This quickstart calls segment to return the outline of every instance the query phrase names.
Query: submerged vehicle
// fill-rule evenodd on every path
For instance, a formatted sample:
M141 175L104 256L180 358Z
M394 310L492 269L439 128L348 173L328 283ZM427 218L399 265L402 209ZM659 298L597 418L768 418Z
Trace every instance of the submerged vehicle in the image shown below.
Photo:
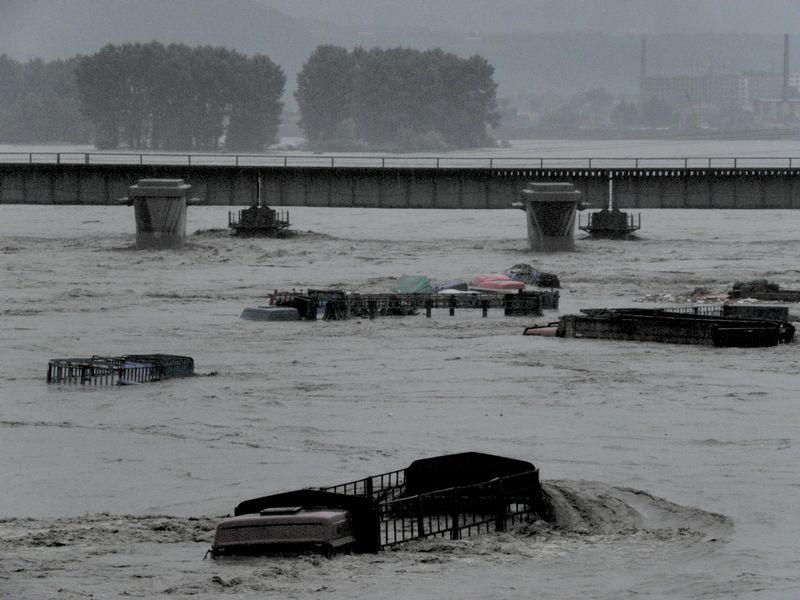
M295 506L266 508L255 514L240 515L225 520L218 524L214 542L217 554L258 554L267 551L297 551L305 549L330 555L334 552L350 549L355 542L352 526L352 518L349 512L341 509L318 509Z
M311 550L326 553L348 550L356 552L376 552L387 547L412 540L433 537L456 539L473 534L505 530L507 526L531 518L546 518L549 513L539 480L539 470L530 462L475 452L467 452L414 461L406 468L328 487L303 489L246 500L236 506L233 516L218 523L211 551L213 557L241 554L263 554Z

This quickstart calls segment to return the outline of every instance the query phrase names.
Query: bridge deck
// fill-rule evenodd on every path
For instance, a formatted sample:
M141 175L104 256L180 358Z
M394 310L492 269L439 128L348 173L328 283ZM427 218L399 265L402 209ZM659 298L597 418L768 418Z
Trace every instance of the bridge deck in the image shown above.
M66 152L62 153L0 153L0 204L115 204L138 179L150 177L181 177L191 184L202 203L216 205L248 205L255 202L260 192L265 203L274 206L368 207L383 208L509 208L517 199L523 186L532 181L563 181L575 184L590 205L601 206L607 203L609 179L613 178L615 203L621 208L800 208L800 157L706 157L558 158L447 156L252 155Z

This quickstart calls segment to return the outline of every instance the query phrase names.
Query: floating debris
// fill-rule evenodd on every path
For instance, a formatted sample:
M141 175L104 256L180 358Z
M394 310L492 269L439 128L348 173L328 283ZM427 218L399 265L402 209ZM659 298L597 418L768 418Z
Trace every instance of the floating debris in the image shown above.
M523 282L527 285L535 285L544 288L560 288L560 281L557 275L550 273L541 272L535 269L532 265L524 263L514 265L504 273L514 280Z
M381 316L409 316L424 308L428 317L432 316L432 308L446 308L452 316L456 309L481 309L484 317L490 309L503 309L506 316L526 315L539 317L544 309L558 310L559 291L528 291L520 290L515 293L441 293L421 294L380 293L376 294L346 293L340 290L308 290L304 292L280 292L276 290L270 297L269 307L246 308L241 318L259 320L275 320L268 315L268 308L278 307L295 309L300 320L341 320L353 318L375 318Z
M218 524L210 554L216 557L235 554L264 554L279 551L313 550L328 553L348 549L358 552L376 552L384 548L413 540L434 537L457 539L475 534L505 530L510 525L533 519L547 519L550 512L541 487L538 469L529 462L481 453L467 452L413 461L407 468L328 487L305 489L261 497L242 502L235 508L234 515Z
M475 277L470 283L470 289L482 291L496 292L500 291L505 292L517 290L522 290L526 287L523 282L514 280L506 275L500 274L482 274Z
M300 319L300 315L297 309L293 307L263 306L265 307L245 308L243 311L240 318L246 320L269 321L295 321Z
M730 298L752 298L760 300L768 300L790 302L800 302L800 290L790 290L780 289L780 286L765 279L734 283L730 292Z
M434 293L434 290L428 277L420 275L407 275L405 274L400 276L396 285L392 290L392 292L400 294L427 294Z
M95 385L123 385L150 382L173 378L188 377L194 375L194 361L190 357L160 354L149 354L145 355L128 355L117 357L103 357L55 359L48 362L47 383L57 383Z
M634 308L612 309L584 309L581 315L563 315L557 324L535 325L526 329L523 335L532 335L641 341L688 344L712 345L719 347L761 347L790 342L794 338L795 327L787 321L789 311L783 307L760 307L736 305L729 309L725 307L688 307L684 309L638 309Z

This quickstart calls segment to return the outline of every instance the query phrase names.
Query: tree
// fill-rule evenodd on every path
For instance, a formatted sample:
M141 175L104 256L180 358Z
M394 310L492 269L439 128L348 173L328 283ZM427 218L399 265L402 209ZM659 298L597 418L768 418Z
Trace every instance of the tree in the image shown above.
M280 99L283 93L286 78L282 70L266 56L257 55L248 60L239 61L234 71L233 88L236 92L231 98L231 110L226 142L227 149L235 151L260 151L276 141L282 106Z
M353 56L344 48L330 45L323 45L317 47L304 64L297 76L297 88L294 94L301 114L299 125L311 142L333 139L340 123L352 115L352 101L354 70Z
M464 59L438 49L420 51L408 48L357 48L348 54L345 49L320 45L311 56L298 77L298 90L296 94L301 114L300 124L309 140L314 143L332 141L340 130L339 124L350 119L355 123L358 137L374 147L447 146L474 147L490 143L487 126L497 126L499 119L492 66L480 56Z
M76 74L83 114L95 125L97 147L117 147L122 141L130 148L142 148L217 151L224 138L229 149L240 151L258 151L275 141L282 107L280 100L285 84L284 72L266 56L247 56L224 48L206 47L191 48L181 44L162 45L156 42L145 44L108 45L92 56L81 57Z

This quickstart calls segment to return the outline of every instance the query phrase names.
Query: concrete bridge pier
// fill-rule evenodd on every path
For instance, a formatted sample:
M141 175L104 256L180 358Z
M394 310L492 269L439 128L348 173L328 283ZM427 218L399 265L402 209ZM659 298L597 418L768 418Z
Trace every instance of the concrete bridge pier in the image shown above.
M519 207L524 209L526 213L528 238L528 249L536 251L549 252L574 250L575 214L582 194L570 183L530 183L522 192L522 201Z
M186 233L186 212L191 186L184 183L182 179L142 179L129 188L128 202L134 206L136 225L136 248L143 249L181 248L184 244Z

